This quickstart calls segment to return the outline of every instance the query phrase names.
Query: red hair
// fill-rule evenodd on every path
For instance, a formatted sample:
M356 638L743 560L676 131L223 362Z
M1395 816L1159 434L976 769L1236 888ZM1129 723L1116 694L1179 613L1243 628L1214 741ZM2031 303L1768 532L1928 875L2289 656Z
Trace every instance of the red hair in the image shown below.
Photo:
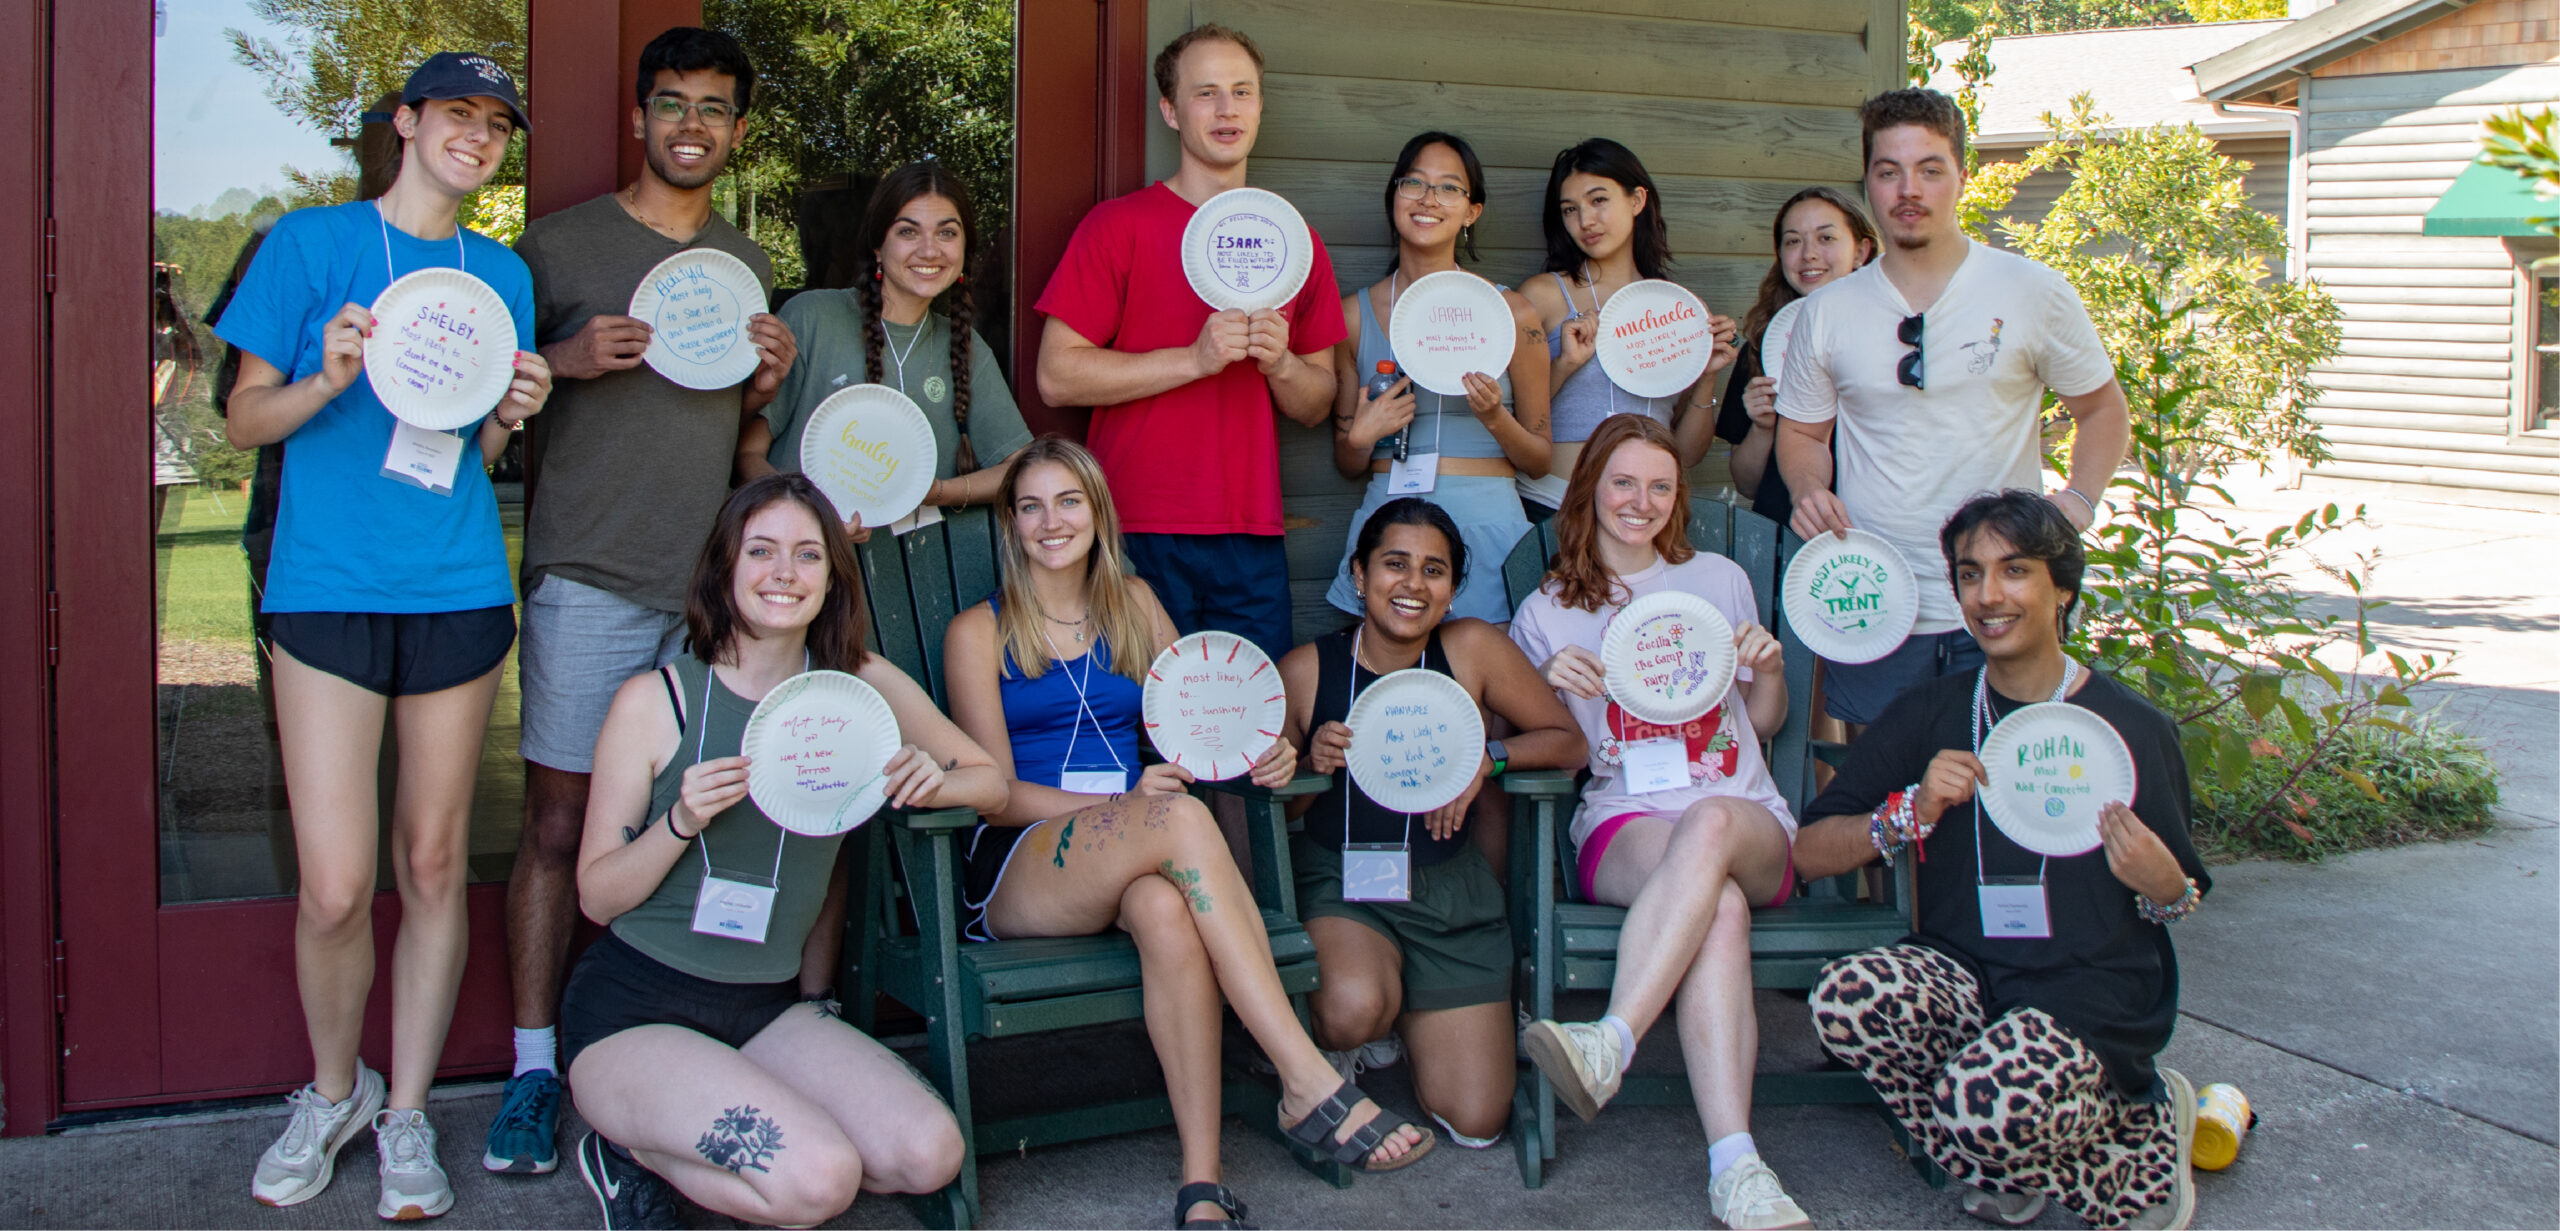
M1553 585L1557 601L1565 607L1595 613L1602 605L1625 602L1617 593L1623 588L1599 556L1595 492L1611 458L1623 444L1640 443L1659 449L1674 461L1675 513L1655 535L1653 547L1667 564L1681 564L1696 554L1687 537L1687 512L1691 493L1685 472L1677 465L1678 454L1670 428L1645 414L1623 413L1604 420L1586 441L1556 517L1557 553L1542 584Z

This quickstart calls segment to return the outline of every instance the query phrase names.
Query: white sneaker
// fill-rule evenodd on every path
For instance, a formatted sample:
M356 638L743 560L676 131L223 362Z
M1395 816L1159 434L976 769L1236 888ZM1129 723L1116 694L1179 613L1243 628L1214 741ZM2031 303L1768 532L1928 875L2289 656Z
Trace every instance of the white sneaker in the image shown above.
M359 1061L354 1086L347 1099L334 1105L320 1096L315 1086L307 1084L286 1097L292 1115L282 1135L263 1152L254 1173L252 1195L261 1204L277 1207L294 1205L319 1195L332 1180L336 1155L359 1132L368 1125L386 1097L383 1078Z
M2048 1202L2042 1193L1999 1192L1967 1184L1959 1203L1964 1212L1982 1221L2005 1226L2022 1226L2038 1218Z
M1813 1224L1803 1210L1785 1193L1777 1177L1755 1153L1735 1162L1710 1184L1710 1213L1732 1231L1784 1228L1810 1228Z
M1547 1019L1531 1023L1522 1036L1528 1055L1553 1086L1556 1094L1584 1121L1592 1120L1620 1088L1624 1065L1616 1033L1597 1022L1558 1023Z
M2163 1067L2157 1071L2166 1087L2176 1135L2173 1190L2169 1199L2138 1214L2126 1225L2139 1231L2179 1231L2191 1225L2196 1204L2192 1162L2198 1112L2197 1096L2191 1081L2178 1071Z
M1405 1045L1399 1034L1392 1032L1382 1038L1364 1045L1358 1052L1359 1068L1374 1071L1395 1065L1403 1061L1406 1054Z
M415 1220L437 1216L452 1208L453 1196L448 1177L438 1160L436 1135L421 1109L385 1109L375 1116L381 1193L376 1214L386 1220Z

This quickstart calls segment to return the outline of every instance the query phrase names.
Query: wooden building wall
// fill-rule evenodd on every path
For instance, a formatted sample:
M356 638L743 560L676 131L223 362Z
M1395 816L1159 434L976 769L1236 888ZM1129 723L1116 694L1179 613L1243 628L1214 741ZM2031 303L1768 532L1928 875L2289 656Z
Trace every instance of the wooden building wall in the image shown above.
M2303 83L2307 185L2307 273L2325 283L2344 311L2344 352L2316 374L2328 392L2315 411L2337 459L2313 472L2337 477L2560 494L2560 438L2522 434L2521 406L2527 371L2519 359L2519 336L2531 307L2518 266L2532 241L2424 236L2423 216L2475 153L2481 120L2520 104L2545 105L2560 94L2560 62L2536 65L2318 78Z
M1904 19L1899 0L1390 0L1157 0L1149 6L1151 47L1200 22L1222 22L1253 36L1267 58L1266 107L1250 180L1290 198L1328 245L1346 290L1381 278L1394 242L1379 200L1394 157L1411 134L1437 128L1466 136L1486 165L1488 211L1477 229L1478 273L1515 286L1542 266L1538 201L1554 154L1587 136L1608 136L1633 148L1659 183L1680 280L1717 311L1742 316L1770 259L1768 229L1777 207L1803 185L1821 183L1855 191L1859 173L1858 103L1900 83ZM1339 563L1362 486L1333 470L1328 434L1282 422L1282 469L1300 639L1343 622L1321 597ZM1169 134L1150 112L1150 178L1168 174L1176 157ZM1721 446L1691 477L1708 493L1727 482Z

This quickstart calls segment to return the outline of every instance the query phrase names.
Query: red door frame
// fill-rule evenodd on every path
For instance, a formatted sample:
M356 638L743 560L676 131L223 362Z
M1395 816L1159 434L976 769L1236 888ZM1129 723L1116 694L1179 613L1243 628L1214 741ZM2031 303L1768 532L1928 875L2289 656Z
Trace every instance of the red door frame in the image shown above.
M0 0L0 59L39 138L0 160L16 189L0 192L0 458L0 524L22 528L0 535L0 874L0 1065L8 1134L32 1134L65 1112L280 1089L278 1081L170 1081L173 1070L244 1072L252 1058L301 1053L297 1004L251 1005L223 995L240 963L290 971L290 900L162 907L157 900L155 669L147 492L145 434L118 429L147 406L147 284L133 264L149 248L151 96L150 6L140 0ZM1092 7L1021 0L1017 42L1016 381L1034 427L1080 432L1082 414L1040 406L1031 377L1040 320L1030 307L1086 208L1143 181L1146 0L1100 0ZM627 67L656 29L699 20L699 0L530 0L533 108L541 117L527 196L536 214L607 191L636 171L638 150L624 130ZM498 1005L471 1031L459 1015L445 1071L492 1067L503 1059L505 989L497 885L472 890L476 960L464 986L468 1003ZM262 944L210 943L253 919ZM613 61L591 55L598 26L615 29ZM166 1046L182 1021L191 1031L181 1049Z

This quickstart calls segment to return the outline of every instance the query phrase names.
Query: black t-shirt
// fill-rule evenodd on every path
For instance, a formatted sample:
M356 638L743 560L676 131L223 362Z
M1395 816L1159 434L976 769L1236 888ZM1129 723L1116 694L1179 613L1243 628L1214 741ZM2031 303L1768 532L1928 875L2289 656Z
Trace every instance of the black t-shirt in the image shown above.
M1344 769L1332 774L1332 786L1316 799L1302 816L1305 836L1319 848L1340 852L1347 840L1354 844L1403 844L1409 852L1411 869L1432 867L1455 855L1470 839L1462 832L1434 839L1421 823L1421 815L1390 810L1372 800ZM1310 734L1326 722L1344 721L1354 699L1351 672L1357 667L1357 687L1362 691L1382 677L1355 663L1353 655L1356 624L1318 639L1318 689L1307 720ZM1454 675L1437 628L1430 635L1417 667ZM1350 796L1347 814L1344 795Z
M1986 938L1976 892L1976 807L1950 807L1922 845L1914 941L1948 954L1981 980L1988 1018L2025 1006L2043 1010L2093 1048L2119 1090L2134 1098L2149 1096L2156 1081L2152 1059L2167 1043L2174 1027L2178 987L2174 950L2166 928L2146 922L2135 912L2136 893L2113 876L2102 848L2075 857L2051 859L2044 869L2051 937L2034 940ZM1972 748L1971 713L1976 675L1967 673L1931 680L1908 689L1859 740L1830 786L1806 810L1811 818L1870 813L1892 793L1920 780L1939 750ZM2190 800L2187 767L2172 723L2144 698L2104 674L2097 674L2068 699L2105 719L2125 741L2135 765L2137 786L2132 808L2204 890L2211 881L2189 837ZM1984 815L1979 818L1982 872L1989 877L2036 876L2041 857L2015 844ZM1995 688L1988 693L1994 722L2026 703L2005 697Z
M1737 446L1747 438L1753 425L1743 399L1749 382L1762 375L1762 354L1758 341L1744 342L1731 369L1716 427L1717 437ZM1793 499L1776 460L1774 442L1759 486L1751 496L1751 510L1785 527L1791 520ZM1838 438L1835 431L1831 444L1836 475Z

